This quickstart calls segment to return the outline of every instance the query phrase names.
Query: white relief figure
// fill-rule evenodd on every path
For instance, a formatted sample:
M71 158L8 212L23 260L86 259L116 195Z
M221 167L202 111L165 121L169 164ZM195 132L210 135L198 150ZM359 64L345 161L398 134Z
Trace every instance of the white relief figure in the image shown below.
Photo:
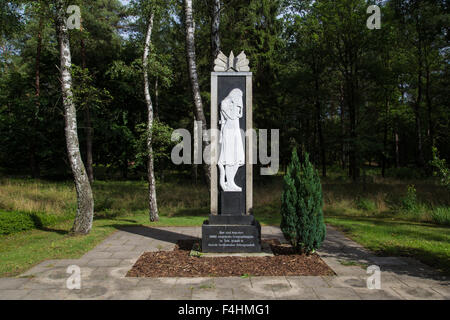
M220 111L221 117L221 127L219 143L221 144L220 149L220 155L218 160L218 164L220 173L220 185L224 192L238 192L242 191L242 188L236 185L234 179L239 168L245 164L245 153L241 134L239 121L243 114L243 92L238 88L232 90L229 94L221 103Z

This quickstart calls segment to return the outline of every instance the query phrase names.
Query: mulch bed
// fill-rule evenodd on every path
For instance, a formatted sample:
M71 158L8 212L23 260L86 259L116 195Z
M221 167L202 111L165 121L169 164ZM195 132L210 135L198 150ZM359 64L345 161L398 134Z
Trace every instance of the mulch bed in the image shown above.
M129 270L126 277L219 277L242 276L246 275L255 276L319 276L334 275L334 273L317 254L306 255L295 253L291 246L280 244L278 240L262 240L271 246L274 256L270 257L198 257L190 256L190 252L194 244L199 245L199 240L180 240L173 251L145 252L137 261L130 271Z

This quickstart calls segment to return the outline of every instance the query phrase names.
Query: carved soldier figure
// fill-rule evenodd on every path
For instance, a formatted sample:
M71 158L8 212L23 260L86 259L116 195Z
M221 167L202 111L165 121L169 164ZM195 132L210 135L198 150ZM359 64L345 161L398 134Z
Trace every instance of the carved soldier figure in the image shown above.
M224 192L238 192L242 191L242 188L236 185L234 179L239 168L245 164L245 154L240 127L239 120L243 115L243 92L239 89L233 89L225 99L221 103L220 111L221 115L221 129L219 142L220 144L220 154L218 162L220 173L220 185Z

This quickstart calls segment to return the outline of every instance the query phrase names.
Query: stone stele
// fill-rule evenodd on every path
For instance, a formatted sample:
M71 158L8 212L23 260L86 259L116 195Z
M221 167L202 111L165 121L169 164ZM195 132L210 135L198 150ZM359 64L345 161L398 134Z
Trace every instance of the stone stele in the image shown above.
M249 61L243 51L236 58L232 51L228 58L221 51L216 58L214 70L211 74L211 127L213 133L211 137L211 214L202 227L202 251L206 253L244 253L261 252L261 226L254 218L253 214L252 153L253 137L251 133L252 125L252 74L249 67Z

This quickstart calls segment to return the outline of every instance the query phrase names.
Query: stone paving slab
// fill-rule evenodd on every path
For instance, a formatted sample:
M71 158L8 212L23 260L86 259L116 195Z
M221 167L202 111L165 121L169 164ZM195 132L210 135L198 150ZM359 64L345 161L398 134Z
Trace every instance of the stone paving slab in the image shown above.
M163 300L167 299L202 300L224 299L257 300L292 299L296 300L317 299L393 300L400 299L450 299L450 283L448 278L437 273L431 268L411 258L395 257L378 257L360 245L345 237L342 233L331 227L327 227L327 237L317 254L332 268L336 275L323 277L303 276L270 277L170 278L126 278L125 276L143 252L173 250L177 241L181 239L195 239L201 236L201 227L180 227L158 228L139 226L122 228L79 259L50 260L42 262L16 278L0 278L0 300L21 299L114 299L142 299ZM367 285L367 276L366 267L373 264L378 265L381 269L381 290L368 290ZM81 290L68 290L66 282L68 278L67 267L73 265L79 266L81 270ZM262 237L266 239L278 239L285 242L280 229L276 227L262 227Z
M84 279L89 280L93 279L97 280L116 279L125 278L125 277L127 273L130 268L128 267L121 267L117 266L119 267L107 267L109 268L102 267L98 267L93 270L89 276L83 277L81 278Z
M62 300L66 298L70 293L71 292L66 289L62 288L63 289L34 289L28 292L29 293L22 298L22 299L27 300Z
M192 289L188 288L171 288L170 290L164 289L153 289L150 296L149 300L192 300Z
M103 284L93 287L83 287L79 290L70 290L67 295L65 295L63 299L68 300L104 300L108 299L108 298L115 288L108 287L108 285Z
M138 282L136 286L138 288L147 288L163 290L164 289L169 290L175 287L175 284L177 280L177 278L138 278Z
M192 300L232 300L233 298L233 289L229 288L219 288L221 289L213 288L196 288L192 290Z
M76 265L80 267L87 267L90 262L93 261L90 259L83 258L79 259L64 259L55 261L53 264L54 267L66 267L66 268L72 265Z
M360 296L358 296L356 292L351 288L332 288L316 287L318 288L313 288L314 292L316 293L320 300L361 300Z
M214 284L216 288L237 288L244 287L251 288L252 284L249 278L248 277L244 278L238 277L229 277L225 278L214 278Z
M120 260L127 259L137 259L139 258L141 254L140 252L132 251L121 251L113 253L112 252L111 258L114 259L122 259Z
M119 262L119 267L129 267L130 270L131 268L134 264L135 264L138 259L139 258L134 258L132 259L125 259L121 260L120 264Z
M238 288L233 289L233 298L237 300L276 300L276 298L275 294L271 288L269 287L264 291L258 290L254 290L254 288L251 288L244 287L237 289Z
M325 277L315 276L299 276L295 277L293 276L290 276L286 277L291 286L297 286L303 288L325 287L330 287L329 283L323 278Z
M31 268L27 271L21 274L22 277L32 276L34 274L40 273L48 270L54 267L56 262L58 262L58 260L46 260L48 261L44 261ZM0 278L0 280L4 280L2 279Z
M438 286L434 286L430 288L443 296L446 300L450 300L450 286L448 285L442 285Z
M336 288L367 288L367 278L363 277L347 276L343 276L339 277L326 277L325 280L328 283L329 287Z
M389 288L385 288L381 290L370 290L366 288L353 288L353 289L358 296L363 300L401 300L402 298L400 295L393 290Z
M442 286L450 286L450 281L440 278L436 277L432 278L427 278L423 276L413 275L409 275L401 274L393 272L386 272L385 276L388 275L394 276L401 282L405 285L412 287L421 287ZM383 272L382 275L383 277Z
M95 260L98 259L104 259L111 258L113 254L113 252L101 251L91 251L89 252L83 256L83 258Z
M0 290L0 300L19 300L24 298L29 292L29 291L17 289L9 290L11 289L4 289Z
M318 300L319 298L312 288L308 288L298 287L295 286L290 289L282 290L274 290L274 294L276 299L281 300Z
M412 300L443 300L446 298L445 297L436 291L431 288L417 287L402 286L398 287L393 287L392 289L403 298L405 299Z
M65 300L100 300L98 299L105 300L148 300L152 292L152 289L134 289L132 290L110 290L106 292L104 291L85 291L81 293L70 293L65 296Z
M107 298L109 300L146 300L150 299L150 298L152 291L151 289L137 289L133 290L120 290L111 292Z
M2 278L4 279L0 279L0 290L11 290L18 289L26 283L30 281L30 279L24 278Z
M177 278L176 283L175 282L176 287L180 287L182 286L191 288L205 286L210 287L214 285L214 279L212 278L202 277L199 277L195 278Z

